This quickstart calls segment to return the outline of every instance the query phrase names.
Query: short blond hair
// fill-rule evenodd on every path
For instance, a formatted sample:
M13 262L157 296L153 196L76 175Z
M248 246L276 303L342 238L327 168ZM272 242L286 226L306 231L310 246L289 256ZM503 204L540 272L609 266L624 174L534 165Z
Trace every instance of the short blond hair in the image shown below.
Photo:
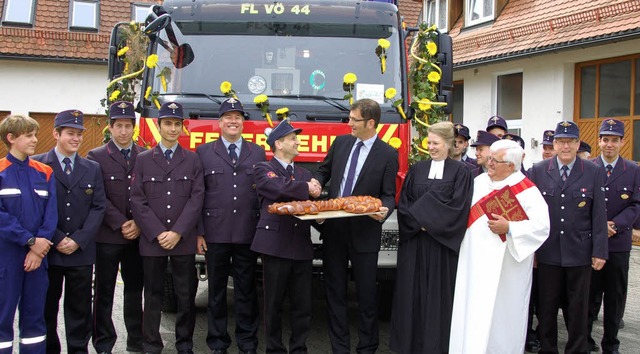
M439 122L432 125L428 127L427 132L432 133L441 137L448 146L448 156L450 157L454 154L455 140L455 132L453 123L448 121L443 122Z
M11 145L7 138L7 134L11 134L15 137L18 137L24 134L39 130L39 123L34 119L30 117L25 115L16 114L6 116L0 123L0 137L5 145L10 149Z

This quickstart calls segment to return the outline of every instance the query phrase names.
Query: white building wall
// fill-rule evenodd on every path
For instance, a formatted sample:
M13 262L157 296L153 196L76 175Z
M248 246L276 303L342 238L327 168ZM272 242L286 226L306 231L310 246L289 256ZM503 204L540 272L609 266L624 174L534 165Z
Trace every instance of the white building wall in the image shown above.
M522 136L526 143L525 168L533 163L541 160L542 147L531 148L532 138L541 143L543 130L553 129L560 120L573 120L575 72L575 63L640 53L640 39L637 39L582 49L570 50L484 65L462 70L454 70L454 81L464 81L464 99L463 104L464 124L468 126L473 139L477 130L486 129L487 119L497 113L497 77L500 75L523 72L523 84L522 121L517 124L510 124L510 127L521 128ZM468 155L474 156L474 151L471 147Z
M0 60L0 102L0 110L10 111L14 113L27 113L31 112L54 113L68 109L78 109L87 114L104 114L104 109L100 104L100 100L106 95L107 75L107 64L101 65L18 60Z

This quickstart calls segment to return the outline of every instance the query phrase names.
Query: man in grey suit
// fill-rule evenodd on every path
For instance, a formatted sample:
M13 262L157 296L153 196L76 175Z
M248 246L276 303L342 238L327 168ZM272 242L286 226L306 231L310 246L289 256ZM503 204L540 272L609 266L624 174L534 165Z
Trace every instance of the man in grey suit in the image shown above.
M356 285L359 308L359 341L356 348L359 353L372 353L377 350L379 343L379 335L376 279L378 255L381 243L382 223L395 207L396 178L398 170L398 152L380 139L377 135L376 128L380 122L381 112L379 105L371 99L362 99L355 102L351 108L348 123L352 130L351 134L337 137L324 160L314 176L313 182L322 187L330 181L329 198L353 195L366 195L382 199L383 207L380 213L364 216L326 220L322 227L322 233L324 256L323 260L329 324L329 332L333 353L350 353L349 326L347 316L347 286L350 261Z
M198 237L198 254L205 254L208 274L208 325L207 344L214 354L225 354L232 342L227 330L227 287L228 277L232 276L234 280L234 306L236 327L235 334L236 343L241 353L255 353L258 346L257 334L259 321L255 279L255 268L258 254L250 249L260 213L253 168L257 163L266 161L265 150L259 146L242 138L243 126L245 115L241 102L232 97L221 103L219 114L219 123L221 139L199 146L196 151L203 166L205 186L204 206L202 212L202 221L203 229Z

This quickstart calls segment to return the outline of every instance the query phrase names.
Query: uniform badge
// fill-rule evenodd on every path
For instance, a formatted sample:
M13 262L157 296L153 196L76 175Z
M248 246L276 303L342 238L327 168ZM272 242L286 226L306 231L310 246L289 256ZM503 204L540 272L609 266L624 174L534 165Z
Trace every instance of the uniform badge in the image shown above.
M251 187L252 190L256 190L257 187L256 184L252 184Z
M587 192L587 188L582 188L580 189L581 193L583 193Z
M585 201L581 201L578 205L579 208L583 208L586 204L586 203Z
M626 194L622 194L621 197L621 198L625 200L629 198L629 195L625 193Z
M85 193L88 195L92 195L93 193L93 189L89 189L91 188L87 189L86 188Z
M270 172L267 172L267 177L270 178L276 178L277 176L278 175L274 172L272 171L268 171Z

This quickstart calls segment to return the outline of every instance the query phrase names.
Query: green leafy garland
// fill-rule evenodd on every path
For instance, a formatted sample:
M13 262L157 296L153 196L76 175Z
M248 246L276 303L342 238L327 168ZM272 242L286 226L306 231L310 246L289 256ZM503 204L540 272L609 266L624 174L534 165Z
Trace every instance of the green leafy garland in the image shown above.
M409 77L411 85L411 106L415 112L411 121L419 136L413 138L409 159L410 164L430 158L427 148L427 128L434 123L448 120L447 116L443 111L443 104L437 101L438 84L441 77L441 71L436 62L437 44L437 35L436 26L429 26L425 24L421 24L412 44L410 51L412 62L410 68Z

